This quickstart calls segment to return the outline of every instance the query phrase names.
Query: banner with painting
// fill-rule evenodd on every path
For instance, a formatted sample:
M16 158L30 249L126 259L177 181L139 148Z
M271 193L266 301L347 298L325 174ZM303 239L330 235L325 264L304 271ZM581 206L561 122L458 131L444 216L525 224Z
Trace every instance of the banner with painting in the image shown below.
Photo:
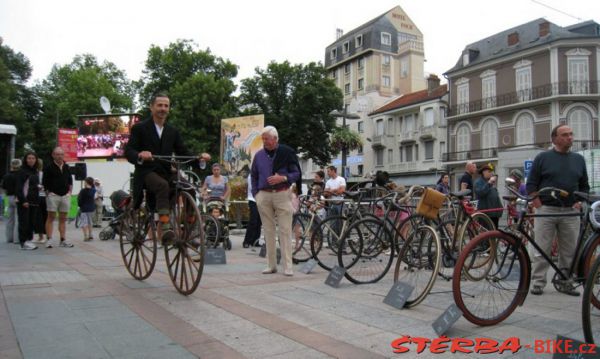
M250 167L253 155L262 147L262 142L260 134L264 126L264 115L260 115L246 116L242 117L223 119L221 122L221 135L220 158L226 172L233 175L246 176L249 172Z

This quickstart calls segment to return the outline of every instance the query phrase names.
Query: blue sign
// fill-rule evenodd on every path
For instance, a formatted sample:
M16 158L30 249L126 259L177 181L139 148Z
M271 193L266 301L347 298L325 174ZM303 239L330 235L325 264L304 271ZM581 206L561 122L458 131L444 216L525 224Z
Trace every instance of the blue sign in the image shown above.
M361 155L358 155L354 156L348 156L346 161L346 165L361 164L363 163L363 156ZM341 161L340 157L332 160L332 165L337 166L341 166Z
M529 174L533 164L533 161L531 160L525 160L524 163L524 175L527 179L529 176Z

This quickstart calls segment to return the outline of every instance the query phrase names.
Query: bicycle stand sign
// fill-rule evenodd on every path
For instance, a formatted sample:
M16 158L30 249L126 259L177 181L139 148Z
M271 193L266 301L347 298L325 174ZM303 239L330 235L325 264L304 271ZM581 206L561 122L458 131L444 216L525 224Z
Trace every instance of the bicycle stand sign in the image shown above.
M226 264L226 254L224 248L208 248L205 252L204 261L205 259L205 264L209 265L216 264Z
M406 283L400 281L396 281L390 289L383 301L383 303L387 304L394 307L398 309L403 309L406 302L414 289L414 287Z
M328 276L325 281L325 284L330 286L334 288L338 288L342 279L343 279L345 272L345 268L338 266L334 266L331 270Z
M305 274L309 274L314 268L317 264L318 263L317 261L313 259L309 259L303 266L299 271Z
M432 326L437 335L440 336L444 334L463 314L461 310L455 305L457 304L452 304L433 322Z

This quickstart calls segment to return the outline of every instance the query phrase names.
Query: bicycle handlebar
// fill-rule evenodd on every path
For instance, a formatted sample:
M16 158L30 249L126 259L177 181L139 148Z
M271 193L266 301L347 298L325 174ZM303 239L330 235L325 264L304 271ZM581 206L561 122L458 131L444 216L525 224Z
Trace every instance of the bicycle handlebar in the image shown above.
M545 187L541 189L535 193L529 196L520 194L517 190L513 188L509 185L506 185L507 189L516 196L520 199L530 202L534 200L539 197L542 193L549 192L551 197L558 199L557 194L558 191L558 196L563 197L567 197L570 193L559 188L551 187Z

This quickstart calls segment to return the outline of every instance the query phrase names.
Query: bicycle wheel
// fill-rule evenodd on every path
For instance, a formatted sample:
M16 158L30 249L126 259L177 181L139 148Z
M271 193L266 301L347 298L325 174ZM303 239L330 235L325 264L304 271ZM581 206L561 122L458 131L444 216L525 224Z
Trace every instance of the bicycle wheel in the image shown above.
M342 267L346 269L345 274L347 279L356 284L360 284L375 283L385 276L391 266L394 256L393 235L381 220L370 218L366 218L350 225L339 244L337 252L338 254L338 264Z
M137 280L144 280L150 276L156 263L157 251L156 228L152 213L147 212L146 208L135 209L131 208L128 215L123 216L120 225L119 236L120 248L124 264L130 274Z
M490 218L485 213L475 213L462 224L457 235L457 239L460 253L466 245L480 234L485 233L494 229L494 225ZM487 257L485 253L481 253L481 254L477 261L471 264L471 269L486 268L490 269L488 261L495 260L495 257L491 255L495 251L496 241L489 241L480 250L487 249ZM487 274L485 270L477 271L472 270L465 273L466 278L473 280L479 280ZM475 275L479 275L481 277L472 277Z
M211 215L207 214L201 214L201 221L203 224L203 230L204 234L205 244L207 248L217 248L220 243L221 233L220 226L218 220Z
M409 233L404 244L401 249L396 264L394 274L394 282L400 281L415 287L405 304L408 308L415 306L422 302L430 291L434 284L440 267L441 259L441 243L436 231L432 227L425 225L420 225Z
M462 311L466 319L477 325L486 326L499 323L508 317L525 299L529 284L529 268L530 264L524 246L517 247L517 240L508 234L496 230L484 233L471 240L461 253L456 264L453 275L453 294L456 304ZM489 248L495 249L492 253Z
M297 213L293 215L292 232L292 247L293 261L296 263L308 261L312 256L310 248L310 240L316 225L316 217L305 213Z
M194 292L199 284L202 275L204 263L205 242L204 238L202 218L193 198L188 192L179 192L170 218L175 234L175 239L170 243L164 243L165 257L170 278L174 286L181 294L188 295Z
M456 263L459 253L459 245L455 242L456 234L455 221L450 219L444 219L437 227L437 232L440 239L441 247L441 263L439 273L445 280L451 280L454 267Z
M598 257L593 264L586 281L584 289L582 305L582 318L584 337L587 343L600 343L600 310L593 302L600 294L600 257Z
M329 216L320 223L312 234L310 243L312 256L322 268L329 271L335 266L338 265L337 250L338 249L341 237L345 229L347 221L345 216Z
M579 267L582 268L579 276L583 278L587 278L591 275L593 266L595 261L600 257L600 234L594 232L591 239L588 239L589 243L585 247L584 256L582 266L580 263ZM595 291L592 295L591 299L594 306L598 309L600 309L600 291Z

